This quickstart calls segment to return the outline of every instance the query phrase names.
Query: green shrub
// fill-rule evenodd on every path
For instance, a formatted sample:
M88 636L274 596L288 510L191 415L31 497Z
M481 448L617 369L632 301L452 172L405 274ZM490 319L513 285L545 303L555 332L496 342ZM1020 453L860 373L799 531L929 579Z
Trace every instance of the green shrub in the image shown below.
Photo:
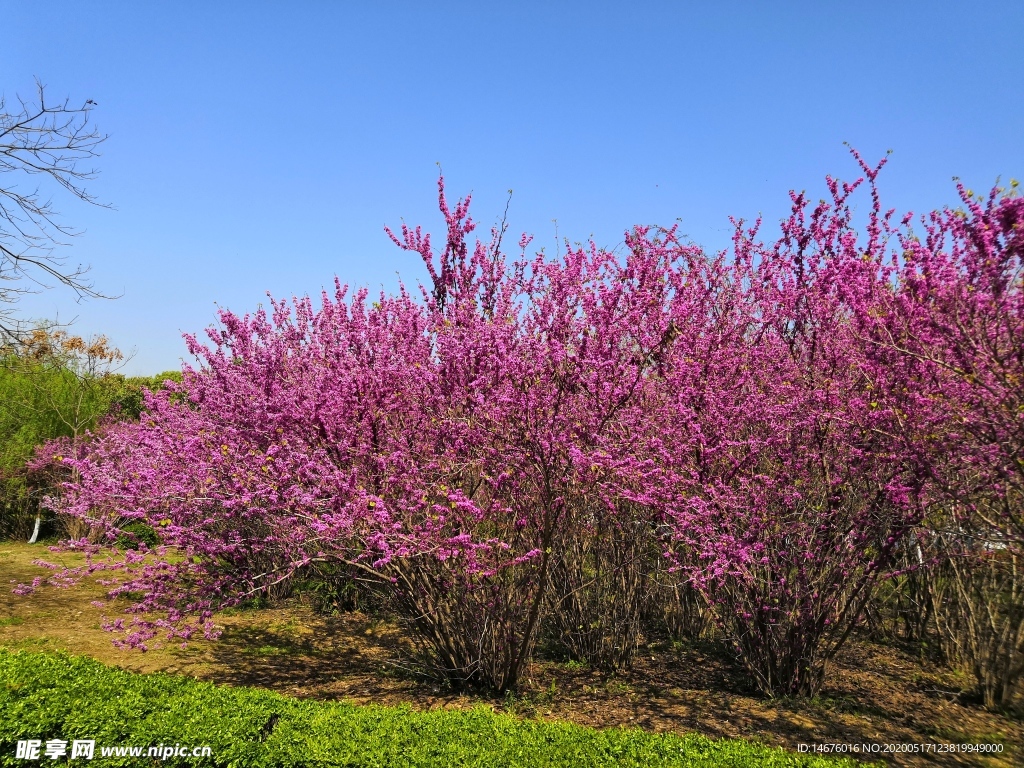
M595 730L567 724L520 720L482 708L467 711L445 710L417 713L406 707L358 706L344 703L303 701L262 690L220 686L162 674L141 675L107 667L91 659L48 653L13 652L0 648L0 766L28 765L15 757L15 744L19 739L96 739L95 765L205 765L242 767L283 766L408 766L447 768L451 766L689 766L830 766L854 764L801 755L739 740L711 740L698 735L651 734L635 729ZM158 745L211 746L213 756L206 759L101 757L100 746L154 746Z
M132 521L121 527L120 532L116 540L116 546L121 549L138 549L140 543L144 543L148 548L153 548L160 544L160 540L155 530L147 524L141 521Z

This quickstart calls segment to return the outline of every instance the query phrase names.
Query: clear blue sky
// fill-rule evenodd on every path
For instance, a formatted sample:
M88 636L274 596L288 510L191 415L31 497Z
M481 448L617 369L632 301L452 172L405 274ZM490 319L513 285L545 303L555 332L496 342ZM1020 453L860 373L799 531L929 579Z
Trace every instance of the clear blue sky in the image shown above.
M855 176L844 140L874 159L895 150L881 181L885 203L917 212L954 201L953 175L979 190L1024 174L1023 2L623 2L465 3L317 2L67 3L1 1L0 88L8 98L32 92L34 75L46 82L49 95L96 100L95 123L109 135L91 191L117 208L111 212L57 197L66 222L88 230L65 252L70 261L90 264L97 287L122 298L78 304L60 288L23 302L23 313L73 319L78 333L105 332L121 349L137 351L126 372L150 373L178 366L185 349L179 335L209 326L217 304L243 312L274 296L316 293L334 280L392 290L399 274L409 285L426 278L420 263L391 244L382 229L405 221L439 232L435 184L440 161L452 196L473 192L475 219L488 226L499 216L512 187L511 232L528 231L550 249L558 236L614 247L634 223L681 223L690 238L714 250L728 243L730 214L775 222L784 214L790 187L822 195L824 174Z

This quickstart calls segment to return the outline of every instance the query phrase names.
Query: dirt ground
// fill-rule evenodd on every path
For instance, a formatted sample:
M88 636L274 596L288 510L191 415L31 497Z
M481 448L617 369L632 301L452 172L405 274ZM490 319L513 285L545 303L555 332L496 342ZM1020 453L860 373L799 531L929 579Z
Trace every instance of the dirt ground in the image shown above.
M90 656L108 664L142 672L165 671L223 684L265 687L292 696L386 704L408 703L415 708L466 707L486 703L497 711L598 727L633 726L653 731L698 732L713 737L747 738L797 751L800 744L865 743L912 745L963 743L1002 743L1002 755L942 754L904 754L872 756L898 766L984 766L991 768L1024 764L1024 724L1019 713L1002 715L986 711L966 694L971 680L893 648L859 639L851 641L831 669L823 692L812 700L770 700L751 690L730 658L713 645L651 644L626 674L603 675L578 665L539 660L533 664L523 690L515 697L496 699L450 692L409 672L401 663L410 643L395 624L357 612L328 617L316 614L299 599L281 608L225 612L216 618L225 631L218 642L196 641L183 650L176 645L143 652L117 650L99 624L104 611L89 603L103 596L103 588L92 583L68 589L45 588L28 597L11 594L13 586L43 573L31 560L55 558L42 547L0 541L0 646L35 650L56 649Z

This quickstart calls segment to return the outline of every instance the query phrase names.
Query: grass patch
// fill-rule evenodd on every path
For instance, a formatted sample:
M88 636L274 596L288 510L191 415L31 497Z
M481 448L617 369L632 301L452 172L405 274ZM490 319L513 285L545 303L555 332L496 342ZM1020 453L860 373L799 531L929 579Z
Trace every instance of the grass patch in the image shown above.
M261 646L251 646L244 651L249 655L260 657L277 656L285 656L294 655L298 653L295 649L271 645L265 645Z
M51 644L51 638L43 637L32 637L15 641L15 646L19 648L38 648L41 646L46 646Z
M485 709L415 712L407 707L366 706L292 699L265 690L224 687L163 674L141 675L107 667L88 658L52 653L13 652L0 648L0 765L11 766L24 763L15 759L15 742L20 739L96 739L96 765L138 765L138 759L99 756L101 746L210 745L213 756L202 761L187 759L161 761L159 765L272 766L414 766L424 768L461 766L600 766L620 768L647 766L729 767L852 766L856 763L795 754L741 740L713 740L697 735L650 734L636 729L596 730L568 724L520 720Z
M13 626L17 626L21 625L25 623L23 618L15 616L0 618L0 627Z

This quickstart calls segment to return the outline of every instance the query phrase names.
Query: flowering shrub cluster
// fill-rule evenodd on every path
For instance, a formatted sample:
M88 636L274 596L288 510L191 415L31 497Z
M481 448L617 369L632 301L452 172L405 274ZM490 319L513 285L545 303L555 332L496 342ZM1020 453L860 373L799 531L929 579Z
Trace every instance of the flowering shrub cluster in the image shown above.
M573 654L607 667L627 664L637 644L654 574L677 580L673 594L703 600L760 688L771 694L813 694L879 581L898 573L908 545L938 508L1017 547L1022 535L1024 317L1021 280L1021 201L1009 195L978 203L962 189L966 209L933 213L923 240L879 205L873 168L854 154L865 178L850 184L829 179L830 199L813 206L799 193L775 243L761 241L758 226L736 221L732 252L713 256L680 241L674 229L634 228L621 255L590 246L530 256L525 235L515 259L502 252L504 225L473 244L468 198L451 207L439 182L447 238L439 251L419 228L389 234L398 246L421 255L431 280L423 289L370 298L365 291L274 302L271 310L241 317L225 311L206 341L187 339L201 365L150 397L141 422L117 425L92 441L86 454L60 458L78 473L54 504L91 526L91 541L122 542L143 522L160 540L108 557L86 539L70 543L91 554L85 569L58 573L63 580L107 568L121 572L112 593L135 596L130 619L114 621L128 645L213 631L212 613L329 563L373 581L414 630L433 668L451 680L514 689L542 633L550 633ZM863 234L854 226L851 195L866 184L873 200Z
M916 533L918 561L930 554L934 565L919 576L929 594L923 615L932 614L945 657L973 673L986 706L1010 705L1024 680L1024 494L1024 201L1014 193L1002 196L997 188L985 199L958 185L963 205L958 209L933 212L923 223L922 233L897 232L901 257L896 291L885 292L868 323L872 361L891 374L880 381L888 397L902 393L906 402L893 426L903 450L918 457L936 501L925 527Z

